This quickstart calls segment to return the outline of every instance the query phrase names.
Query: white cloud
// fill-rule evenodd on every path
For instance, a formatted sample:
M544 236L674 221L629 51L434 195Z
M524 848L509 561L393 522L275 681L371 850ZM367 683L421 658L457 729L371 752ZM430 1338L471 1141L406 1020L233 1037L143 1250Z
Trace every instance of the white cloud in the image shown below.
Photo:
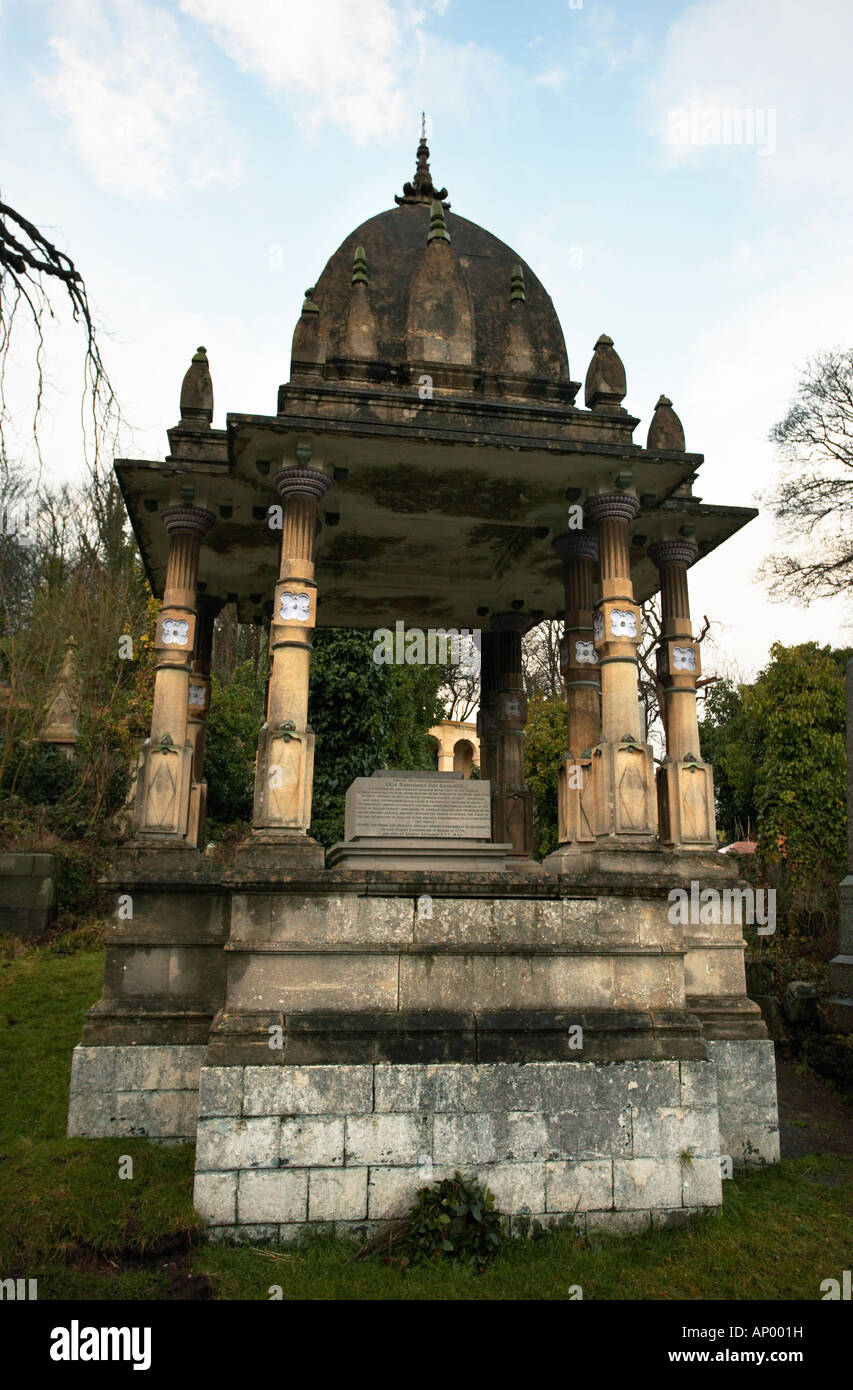
M456 43L430 32L427 13L406 0L362 0L357 6L350 0L251 0L181 0L181 11L208 27L214 39L242 72L260 79L271 94L287 99L293 117L304 130L328 125L339 126L357 145L392 138L413 127L413 116L425 103L425 95L433 94L445 117L470 109L483 99L493 102L495 81L506 76L507 64L490 50L474 42ZM433 14L443 15L447 3L437 0L432 6Z
M164 198L181 184L198 188L210 183L236 181L239 168L235 144L215 103L188 55L175 18L165 10L133 0L95 0L91 3L74 2L57 11L57 30L49 41L57 62L51 74L38 79L36 88L54 114L65 121L72 142L102 189L131 198Z
M776 156L752 160L764 184L788 191L792 184L809 184L833 190L849 182L839 178L839 169L846 167L853 130L853 113L849 101L849 55L853 41L853 13L847 0L823 0L810 21L799 0L753 0L746 6L739 0L710 0L689 7L670 25L658 65L645 93L650 131L659 137L669 160L695 160L711 155L710 143L672 144L667 137L672 111L731 112L775 113ZM733 158L749 159L751 151L741 148L725 152Z
M238 6L231 0L181 0L181 10L210 27L214 39L243 72L261 78L271 92L293 98L295 116L304 127L328 122L344 126L359 144L397 129L407 116L402 104L401 79L411 68L421 15L408 9L397 10L388 0L364 0L355 6L350 0L314 0L310 5L298 0L245 0Z

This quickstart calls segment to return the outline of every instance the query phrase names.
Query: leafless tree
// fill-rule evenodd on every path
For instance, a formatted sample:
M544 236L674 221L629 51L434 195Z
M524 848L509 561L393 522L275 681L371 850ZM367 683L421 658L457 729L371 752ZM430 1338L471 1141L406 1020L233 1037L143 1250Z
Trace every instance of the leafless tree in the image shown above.
M808 362L791 407L769 436L779 450L781 470L775 486L764 498L776 516L782 541L797 548L807 542L808 550L767 557L759 575L768 584L770 597L778 601L793 599L806 605L813 599L850 592L853 581L853 349L834 349L816 356Z

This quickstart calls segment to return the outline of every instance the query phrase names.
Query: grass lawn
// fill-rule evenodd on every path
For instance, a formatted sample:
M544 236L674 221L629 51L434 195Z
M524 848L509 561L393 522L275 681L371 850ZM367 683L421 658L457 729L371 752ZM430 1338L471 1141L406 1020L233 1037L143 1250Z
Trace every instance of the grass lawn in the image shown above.
M724 1182L723 1212L700 1217L684 1228L627 1237L583 1241L562 1232L511 1244L481 1276L435 1265L401 1269L378 1258L352 1263L353 1246L333 1238L315 1240L293 1251L205 1246L192 1207L193 1146L166 1147L132 1139L89 1141L64 1137L72 1047L80 1040L83 1013L102 991L103 951L70 951L67 941L51 948L26 949L0 965L0 1277L38 1278L39 1299L158 1299L181 1298L267 1299L274 1284L290 1299L568 1299L572 1285L581 1285L584 1299L671 1300L820 1299L820 1282L850 1267L850 1234L853 1211L853 1159L833 1155L789 1161ZM133 1157L133 1179L119 1178L121 1155Z

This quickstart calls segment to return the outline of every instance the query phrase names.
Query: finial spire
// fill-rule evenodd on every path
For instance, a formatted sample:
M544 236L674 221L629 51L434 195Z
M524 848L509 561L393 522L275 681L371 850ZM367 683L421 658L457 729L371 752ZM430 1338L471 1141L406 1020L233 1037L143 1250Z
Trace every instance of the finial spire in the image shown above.
M395 201L398 205L415 203L427 206L436 201L444 203L446 209L450 206L446 201L447 195L447 188L437 189L433 183L429 163L430 153L426 138L426 113L422 111L421 134L416 156L416 171L413 181L404 183L403 195L395 195Z

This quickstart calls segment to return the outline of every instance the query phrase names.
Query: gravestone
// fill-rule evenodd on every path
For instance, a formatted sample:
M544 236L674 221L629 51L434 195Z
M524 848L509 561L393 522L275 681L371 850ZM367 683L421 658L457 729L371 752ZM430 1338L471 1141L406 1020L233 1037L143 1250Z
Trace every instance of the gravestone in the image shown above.
M368 777L356 778L346 793L345 839L330 850L326 860L331 868L363 868L486 871L504 868L512 845L491 843L491 789L489 781L464 779L460 772L407 772L383 770Z

